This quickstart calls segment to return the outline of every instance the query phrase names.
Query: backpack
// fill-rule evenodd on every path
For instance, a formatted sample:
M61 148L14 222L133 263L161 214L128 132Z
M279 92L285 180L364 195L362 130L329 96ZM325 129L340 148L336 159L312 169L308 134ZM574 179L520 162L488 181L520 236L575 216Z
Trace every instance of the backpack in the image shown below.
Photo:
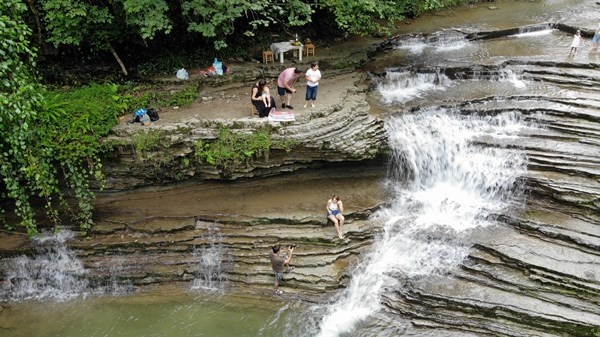
M146 113L147 113L150 118L151 121L154 122L158 120L160 118L157 111L153 108L149 108Z
M133 119L129 122L133 123L137 123L140 122L140 118L145 114L147 113L147 110L143 108L140 108L136 110L133 115Z
M137 123L141 123L141 119L146 113L149 117L151 122L153 122L159 120L159 116L157 111L153 108L143 109L145 108L140 108L135 111L132 119L127 121L127 124Z

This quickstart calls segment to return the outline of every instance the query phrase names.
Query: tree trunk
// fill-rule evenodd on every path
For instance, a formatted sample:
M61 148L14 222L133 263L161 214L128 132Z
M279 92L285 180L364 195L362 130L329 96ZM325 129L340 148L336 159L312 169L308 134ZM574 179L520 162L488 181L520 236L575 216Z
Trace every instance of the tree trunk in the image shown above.
M128 76L128 72L124 64L113 47L109 42L108 45L110 51L120 66L122 71L123 72L125 76Z
M39 17L39 13L33 2L33 0L27 0L30 9L34 15L36 23L37 31L37 35L39 47L41 50L43 46L42 32L41 25Z

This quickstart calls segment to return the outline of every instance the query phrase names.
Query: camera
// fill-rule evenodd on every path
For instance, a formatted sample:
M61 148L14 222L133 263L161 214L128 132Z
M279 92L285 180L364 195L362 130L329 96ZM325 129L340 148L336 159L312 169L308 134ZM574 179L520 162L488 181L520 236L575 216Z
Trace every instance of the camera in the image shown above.
M290 248L296 248L297 246L297 244L291 244L287 247Z

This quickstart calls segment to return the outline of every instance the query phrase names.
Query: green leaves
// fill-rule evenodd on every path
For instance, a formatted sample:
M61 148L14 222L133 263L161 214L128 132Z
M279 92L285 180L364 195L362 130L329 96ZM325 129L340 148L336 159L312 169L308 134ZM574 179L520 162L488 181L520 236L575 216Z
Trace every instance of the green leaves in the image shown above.
M278 1L268 0L243 1L237 0L221 0L217 1L205 0L182 0L182 14L190 19L188 30L192 32L198 32L203 36L213 39L215 49L219 50L227 47L226 36L236 33L245 35L250 37L255 36L256 31L264 27L277 24L283 29L293 26L301 26L311 21L311 15L314 11L309 4L299 0ZM235 30L241 28L241 32Z
M138 27L140 35L144 39L153 39L157 32L162 32L165 34L170 34L172 27L171 19L167 15L169 8L167 4L164 0L123 0L123 7L127 15L127 24Z
M40 135L30 126L35 124L35 119L43 105L43 99L39 92L39 88L31 74L31 70L28 65L33 63L35 52L29 43L27 37L31 31L21 19L21 15L25 11L25 7L19 0L5 0L0 3L0 25L8 29L0 29L0 39L2 43L3 56L0 60L0 76L3 80L0 89L0 143L0 176L6 188L5 196L14 201L14 211L18 217L22 219L22 224L30 235L36 234L35 215L30 203L31 196L39 195L48 196L54 189L41 179L52 173L52 168L49 164L44 149L35 146L39 141Z
M47 41L52 43L57 46L61 44L68 45L80 45L84 43L93 46L100 47L102 50L106 44L106 31L114 19L108 8L96 6L88 2L79 0L41 0L43 10L45 14L46 29L48 32Z
M250 134L235 132L228 128L223 127L219 131L219 136L217 140L211 143L200 141L195 144L195 156L198 161L207 163L215 166L222 170L226 173L238 167L242 167L255 158L262 156L267 161L269 151L273 143L268 129L264 129L258 130Z
M28 39L30 32L21 17L25 8L19 0L5 0L0 3L0 12L8 15L0 15L0 26L11 29L0 29L0 39L2 43L2 57L0 61L0 76L2 80L0 91L0 175L6 191L0 196L13 202L11 206L2 201L0 213L6 213L5 207L12 209L30 236L37 233L37 219L43 215L51 224L58 225L68 217L77 222L82 230L87 230L92 225L92 204L94 195L89 186L90 179L102 179L100 168L101 143L100 139L108 134L125 108L118 98L118 87L114 85L92 86L73 91L50 93L38 84L31 68L36 51L30 46ZM68 1L56 1L51 3L65 10L63 18L81 19L82 7ZM75 207L66 201L65 191L77 201ZM39 201L43 206L38 214L32 205ZM18 224L8 223L8 228L14 228ZM68 188L62 191L62 181Z
M391 0L363 0L359 1L355 0L342 1L336 0L324 0L319 3L321 7L332 12L339 27L352 34L365 35L377 32L389 32L393 28L396 21L403 19L408 5L412 1L404 0L397 1Z

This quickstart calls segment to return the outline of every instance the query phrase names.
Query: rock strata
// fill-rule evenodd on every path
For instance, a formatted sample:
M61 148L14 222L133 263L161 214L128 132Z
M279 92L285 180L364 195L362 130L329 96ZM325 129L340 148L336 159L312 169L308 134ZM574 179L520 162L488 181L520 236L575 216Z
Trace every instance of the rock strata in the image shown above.
M158 123L147 129L121 127L115 129L115 134L107 139L107 143L114 144L114 153L104 162L104 172L106 176L105 190L122 190L156 184L163 184L192 179L216 179L233 180L242 178L263 177L331 163L368 161L376 159L384 150L386 137L383 121L370 115L365 92L351 82L330 98L333 103L315 109L295 111L296 122L270 122L265 119L250 118L224 119L205 119L193 116L163 124ZM199 160L195 156L195 145L199 142L211 142L217 139L221 128L228 128L235 133L250 134L262 128L269 128L273 144L268 152L268 156L258 156L243 164L225 169ZM135 139L158 136L160 145L141 150ZM275 144L290 144L283 147Z

